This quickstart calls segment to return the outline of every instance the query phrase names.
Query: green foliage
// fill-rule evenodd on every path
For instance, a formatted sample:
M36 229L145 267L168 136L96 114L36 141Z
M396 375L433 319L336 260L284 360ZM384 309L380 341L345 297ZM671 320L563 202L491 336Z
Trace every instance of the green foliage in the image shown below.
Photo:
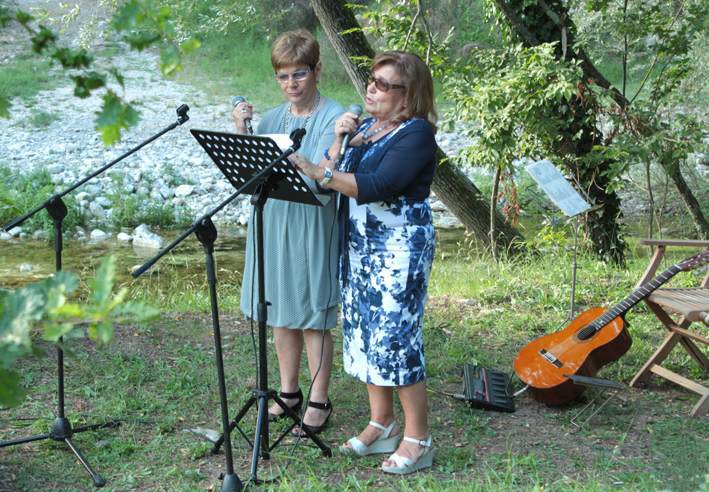
M30 125L41 128L49 126L52 122L56 121L60 116L55 113L51 113L44 111L40 111L33 113L29 119Z
M659 163L668 175L672 175L691 153L702 150L707 116L706 109L707 97L690 81L705 80L709 73L706 63L702 64L707 39L706 26L709 15L709 5L699 0L678 3L668 2L630 2L624 3L588 0L578 14L578 39L595 60L609 68L609 78L629 101L629 107L619 111L615 102L601 94L599 113L605 114L608 121L607 137L603 147L597 146L595 150L601 158L611 155L622 157L622 164L613 170L615 186L620 184L618 177L633 165L645 166L653 162ZM645 183L643 187L648 188L652 183ZM705 109L694 110L692 106Z
M171 76L182 69L182 56L199 48L200 44L196 38L176 39L174 28L170 18L171 10L166 6L155 9L152 1L131 0L119 7L110 23L112 27L130 47L139 51L156 44L160 52L160 69L164 76ZM90 69L94 58L83 48L71 48L60 46L57 34L43 25L35 26L35 19L25 12L4 7L0 13L0 27L6 27L12 20L22 26L30 35L32 49L36 54L45 56L53 62L58 62L65 70L80 71L71 75L75 87L74 93L77 97L86 98L99 89L105 89L107 82L107 75ZM135 124L138 120L136 110L110 90L106 89L106 93L103 97L103 106L97 117L97 127L106 146L113 144L120 139L121 131ZM0 92L0 117L8 117L9 100L12 94ZM122 87L124 82L123 77L114 66L106 70Z
M51 176L47 170L41 169L25 173L14 172L7 166L0 165L0 224L5 224L14 218L27 212L42 204L55 193L55 186L51 180ZM80 212L74 196L70 194L62 198L69 212L63 222L63 228L65 232L85 223L85 219ZM22 225L31 230L44 229L50 238L54 227L52 219L46 211L40 211Z
M101 133L103 142L107 146L119 140L121 129L126 129L138 122L138 114L131 106L124 104L118 96L109 89L103 98L103 105L101 111L97 113L97 118L96 122L97 128Z
M184 205L176 206L168 201L162 201L156 204L150 197L131 192L126 192L123 176L118 173L111 173L112 183L112 192L107 195L112 205L112 226L117 229L126 227L132 228L142 224L160 227L173 227L186 225L190 223L190 215ZM175 186L181 184L169 179L174 174L170 166L163 166L162 172L168 186ZM142 179L148 182L152 181L148 175Z
M282 32L290 29L303 28L314 31L318 24L311 7L305 2L297 2L288 0L156 0L158 5L170 7L175 23L175 30L178 36L183 38L194 36L203 39L213 36L229 37L233 39L249 38L270 41Z
M393 50L402 50L415 53L426 61L434 76L443 76L448 70L450 41L453 30L451 29L442 36L431 30L426 19L432 15L432 8L427 8L418 17L415 2L400 2L393 0L377 0L368 5L352 5L352 9L359 12L363 20L363 31L367 33L371 39L375 40L375 51L388 49Z
M44 280L10 291L0 289L0 376L0 405L8 407L18 405L23 400L25 392L21 386L21 380L18 373L11 369L18 359L33 352L32 331L38 328L46 341L61 345L63 337L80 337L85 332L90 339L102 344L108 343L112 339L114 323L127 321L140 322L155 317L158 311L140 304L125 301L127 289L123 288L113 293L116 264L115 257L108 257L103 261L90 285L91 289L88 299L83 302L69 300L78 285L76 275L62 271Z
M478 53L469 61L462 61L445 80L444 89L447 98L454 104L447 117L451 121L476 121L476 125L465 131L474 143L460 154L461 161L487 168L512 168L512 160L527 157L540 157L554 154L554 142L558 140L560 131L568 124L563 115L563 101L574 96L580 76L578 65L561 63L555 59L554 45L544 44L528 49L518 44L501 51L486 50Z

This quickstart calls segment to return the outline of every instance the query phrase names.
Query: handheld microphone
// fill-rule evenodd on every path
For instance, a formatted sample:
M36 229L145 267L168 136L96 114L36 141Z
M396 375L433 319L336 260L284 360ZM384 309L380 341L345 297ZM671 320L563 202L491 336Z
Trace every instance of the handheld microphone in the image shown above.
M346 152L351 136L350 134L346 134L344 138L340 149L339 156L339 160L341 160ZM358 117L362 114L363 110L361 106L356 104L353 104L349 107L349 111L356 114Z
M232 107L236 107L239 103L246 102L246 98L242 96L238 95L239 96L233 96L231 99ZM245 124L249 134L253 134L253 131L251 123L251 118L247 118L243 120Z

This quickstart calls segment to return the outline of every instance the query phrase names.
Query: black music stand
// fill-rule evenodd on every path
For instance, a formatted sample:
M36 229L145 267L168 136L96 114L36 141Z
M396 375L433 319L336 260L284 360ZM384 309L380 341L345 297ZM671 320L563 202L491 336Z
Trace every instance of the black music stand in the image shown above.
M258 269L258 300L257 311L259 350L258 387L254 389L252 395L214 445L212 452L216 453L235 427L253 448L251 471L251 480L258 484L257 471L259 452L263 459L269 459L270 451L297 425L302 424L300 417L282 401L276 392L268 387L267 378L266 337L267 315L267 303L265 295L263 240L263 208L268 198L273 198L318 206L322 205L299 174L287 160L278 158L281 151L272 139L262 136L242 135L196 130L190 130L193 135L234 187L252 195L251 202L255 208L256 258ZM267 416L267 405L269 400L274 400L294 423L269 447L269 424ZM258 409L254 443L250 442L238 424L255 403ZM306 427L301 425L304 432L322 451L325 456L332 456L331 449ZM258 180L253 179L273 158L277 159L272 171ZM290 136L295 142L297 130ZM300 138L305 133L301 129Z
M55 256L55 270L59 272L62 268L62 252L63 246L62 223L68 212L61 198L96 176L102 173L122 160L166 133L189 120L188 112L190 108L184 104L175 109L178 117L176 121L107 164L78 181L65 190L57 193L28 213L14 219L2 228L8 231L19 225L45 208L53 221L55 234L54 246ZM49 433L31 437L0 442L0 448L46 439L65 442L90 475L96 487L103 487L107 482L95 471L71 440L72 434L88 431L119 426L120 422L114 420L100 424L87 425L73 428L70 422L65 416L64 369L64 353L62 348L63 338L60 338L57 348L57 415Z

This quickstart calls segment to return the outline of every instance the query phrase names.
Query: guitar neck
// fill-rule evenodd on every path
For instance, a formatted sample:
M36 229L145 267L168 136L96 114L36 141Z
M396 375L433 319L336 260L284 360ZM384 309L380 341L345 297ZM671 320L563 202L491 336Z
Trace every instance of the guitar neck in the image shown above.
M673 265L651 281L644 284L631 293L631 294L613 308L592 322L589 326L597 331L617 317L622 316L643 299L647 297L654 291L667 282L674 276L682 270L678 264Z

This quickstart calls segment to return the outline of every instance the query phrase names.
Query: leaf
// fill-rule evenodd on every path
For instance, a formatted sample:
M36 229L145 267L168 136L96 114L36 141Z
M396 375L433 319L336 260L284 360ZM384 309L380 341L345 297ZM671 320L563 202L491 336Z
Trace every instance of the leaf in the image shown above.
M153 44L161 40L160 33L153 31L141 30L143 31L136 31L124 36L124 40L134 49L141 51Z
M110 299L114 283L116 267L116 259L114 255L110 255L102 260L94 278L90 282L91 290L90 298L91 302L100 307L106 306Z
M1 368L0 369L0 407L5 407L9 408L17 406L24 400L27 391L20 384L20 377L17 372Z
M122 88L125 88L123 75L119 72L117 68L113 67L109 70L109 73L111 73Z
M57 342L60 338L68 335L75 329L75 325L73 323L65 322L63 323L57 323L45 325L44 329L43 338L48 341L53 342Z
M90 96L92 90L105 86L105 80L104 76L96 72L90 72L85 75L74 75L69 77L75 82L74 96L81 98L86 98Z
M64 68L85 68L89 66L93 60L92 58L85 49L74 50L69 48L63 47L64 48L59 48L52 54L52 58L58 60Z
M52 31L43 26L40 26L39 30L31 39L33 50L37 53L41 53L49 46L55 44L57 39L56 34Z
M180 50L182 54L188 54L200 48L202 43L198 38L192 37L187 40L180 45Z
M156 318L161 313L158 309L136 302L125 302L113 310L113 315L114 319L125 320L129 319L138 322L144 322Z
M137 23L138 14L140 13L140 5L136 0L132 0L127 2L118 9L113 16L111 24L117 32L128 30L134 28Z
M160 51L160 69L164 76L170 76L182 69L179 51L175 45L171 44L165 44Z
M121 129L125 129L135 124L138 120L138 113L129 105L124 103L116 94L109 90L103 99L103 103L102 110L97 114L96 127L101 133L104 144L108 146L119 140Z

